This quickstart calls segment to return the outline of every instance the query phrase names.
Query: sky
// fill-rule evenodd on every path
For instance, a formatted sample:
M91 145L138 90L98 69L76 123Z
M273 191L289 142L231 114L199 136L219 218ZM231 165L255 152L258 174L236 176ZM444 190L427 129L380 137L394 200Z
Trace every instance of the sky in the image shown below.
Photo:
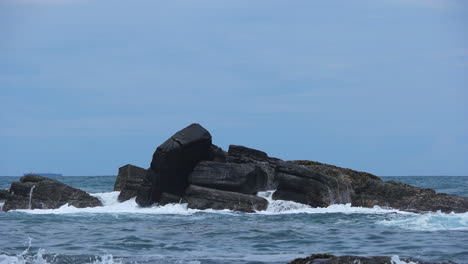
M234 1L202 0L140 1L44 0L0 0L0 175L14 176L29 172L53 172L71 176L116 175L119 167L129 163L148 168L154 150L174 133L192 123L199 123L211 132L214 143L226 150L230 143L263 150L271 156L287 160L308 159L373 173L380 176L419 175L468 175L468 2L452 0L263 1L239 0Z

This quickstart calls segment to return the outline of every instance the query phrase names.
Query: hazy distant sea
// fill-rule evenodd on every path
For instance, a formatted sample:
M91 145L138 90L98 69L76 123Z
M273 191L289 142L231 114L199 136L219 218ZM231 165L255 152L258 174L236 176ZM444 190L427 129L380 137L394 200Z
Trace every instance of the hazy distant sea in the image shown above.
M104 202L104 207L79 209L65 206L55 210L20 210L0 214L0 264L9 263L206 263L285 263L295 258L317 253L330 253L338 255L384 255L419 258L425 260L447 260L468 264L468 214L447 214L439 213L417 214L379 208L358 208L347 205L334 205L327 208L313 208L291 202L273 201L266 211L250 214L227 211L201 210L188 210L184 204L167 205L162 207L139 208L133 200L122 203L116 202L117 192L112 192L115 177L110 176L76 177L56 177L60 181L92 193ZM386 180L394 180L451 194L468 196L468 177L382 177ZM0 188L6 188L20 177L0 177ZM271 192L259 194L268 198Z

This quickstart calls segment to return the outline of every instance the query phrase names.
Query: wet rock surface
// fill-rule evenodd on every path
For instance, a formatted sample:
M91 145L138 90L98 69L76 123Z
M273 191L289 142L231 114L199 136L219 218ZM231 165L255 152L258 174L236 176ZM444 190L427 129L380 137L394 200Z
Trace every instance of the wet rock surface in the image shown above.
M226 209L244 212L252 212L264 210L268 207L268 202L263 198L253 195L248 195L235 192L223 191L194 185L189 185L181 202L187 203L189 208L198 209L214 209L219 210Z
M189 177L189 183L191 184L213 188L221 190L237 192L248 194L256 194L257 192L266 190L267 180L267 174L259 167L248 163L244 164L224 163L209 161L202 161L195 167Z
M10 197L9 190L0 189L0 201L8 199L9 195Z
M114 191L120 191L118 198L120 202L126 201L132 198L137 196L139 190L142 185L147 172L147 170L130 164L120 167L119 170L114 187Z
M18 209L55 209L67 204L78 208L102 206L101 201L97 198L90 195L84 191L74 188L58 181L49 178L36 175L28 175L21 177L19 182L12 182L10 189L10 194L3 207L3 211L6 211Z
M453 212L458 213L466 212L468 207L468 197L459 197L454 195L450 195L442 193L437 193L431 189L420 188L393 181L385 182L374 180L370 180L365 186L356 189L353 198L353 205L355 206L372 207L376 205L385 207L396 208L401 210L418 212L433 211L441 211L447 213Z
M288 263L291 264L396 264L400 263L435 264L456 264L453 262L431 262L423 261L411 258L401 258L385 256L336 256L329 254L315 254L308 257L302 258L298 258Z

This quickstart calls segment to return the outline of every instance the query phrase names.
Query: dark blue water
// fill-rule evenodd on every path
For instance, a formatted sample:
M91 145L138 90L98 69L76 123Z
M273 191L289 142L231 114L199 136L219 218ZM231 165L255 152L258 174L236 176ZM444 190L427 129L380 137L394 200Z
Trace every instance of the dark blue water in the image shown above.
M273 202L266 211L253 214L236 213L227 211L201 211L188 209L183 205L168 205L163 207L139 208L133 200L122 203L115 201L118 193L112 192L115 177L57 177L60 181L95 194L104 201L105 207L78 209L66 206L55 210L28 210L0 213L0 263L201 263L285 263L295 258L317 253L330 253L338 255L395 255L436 261L449 260L461 263L468 263L468 214L415 214L377 208L357 208L346 205L334 205L327 208L312 208L290 202ZM468 196L468 177L384 177L385 180L395 180L456 195ZM0 177L0 188L5 188L20 177ZM268 197L269 193L261 194Z

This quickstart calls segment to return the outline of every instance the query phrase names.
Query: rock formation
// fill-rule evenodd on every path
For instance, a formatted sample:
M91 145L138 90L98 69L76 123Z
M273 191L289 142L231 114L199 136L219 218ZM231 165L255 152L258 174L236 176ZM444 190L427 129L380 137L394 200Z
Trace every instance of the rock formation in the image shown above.
M359 264L388 264L407 263L430 264L456 264L451 262L429 262L418 260L411 258L398 258L386 256L336 256L329 254L315 254L305 258L298 258L288 263L291 264Z
M36 175L27 175L22 177L19 182L12 182L10 189L10 194L2 208L4 212L17 209L53 209L58 208L66 204L79 208L101 206L103 205L98 198L94 197L83 191L69 186L56 180Z
M149 206L155 203L187 202L190 208L207 209L229 209L250 212L266 208L267 201L254 195L260 191L277 189L272 198L276 200L287 200L307 204L313 207L324 207L334 204L350 203L355 206L372 207L376 205L417 212L442 210L444 212L468 212L468 197L460 197L444 194L437 194L434 190L420 188L394 182L385 182L375 175L312 161L285 161L270 157L262 151L232 144L226 152L211 143L212 138L209 132L198 124L193 124L178 132L158 147L154 153L150 168L139 187L134 186L133 190L137 189L137 203L141 206Z
M120 202L126 201L132 198L137 196L138 191L143 183L145 177L148 170L132 165L128 164L127 165L120 167L119 170L114 187L114 191L120 191L118 198Z
M0 201L5 200L7 200L10 195L9 192L9 190L6 190L0 189Z
M183 194L188 185L188 176L191 172L197 163L210 157L211 143L211 136L208 131L198 124L192 124L175 134L156 149L154 153L150 168L147 173L143 186L140 190L137 197L137 203L143 206L147 206L159 201L163 192L179 196Z

